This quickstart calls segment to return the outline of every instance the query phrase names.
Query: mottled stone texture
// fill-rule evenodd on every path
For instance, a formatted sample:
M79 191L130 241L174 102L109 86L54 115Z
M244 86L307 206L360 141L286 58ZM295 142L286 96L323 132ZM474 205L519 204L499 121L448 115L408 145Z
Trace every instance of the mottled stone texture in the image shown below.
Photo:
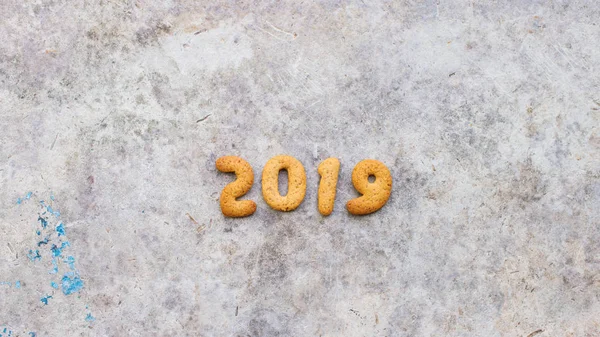
M170 336L600 336L600 3L596 1L516 1L512 4L488 1L274 1L270 2L106 0L2 0L0 12L0 282L14 282L0 286L0 326L22 336ZM307 170L308 190L303 204L291 213L271 211L260 196L260 174L266 161L279 153L297 157ZM41 259L32 261L26 255L40 241L38 215L44 216L39 200L59 210L66 232L83 289L69 296L49 284L70 268L60 259L58 276L53 273L49 248L40 244ZM387 163L395 180L391 198L381 211L365 217L350 216L343 205L357 195L349 181L354 164L368 157ZM256 183L247 197L258 202L258 211L247 219L224 219L217 203L221 189L234 178L215 169L215 159L224 155L240 155L253 165ZM342 162L336 207L331 217L321 217L317 210L318 163L333 155ZM39 298L53 296L45 306Z

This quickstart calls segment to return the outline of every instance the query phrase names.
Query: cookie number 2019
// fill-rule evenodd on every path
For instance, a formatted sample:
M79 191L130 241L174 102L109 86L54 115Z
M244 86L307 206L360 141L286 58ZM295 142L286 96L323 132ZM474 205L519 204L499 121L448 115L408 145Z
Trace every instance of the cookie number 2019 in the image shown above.
M268 205L275 210L287 212L295 209L303 202L306 192L306 172L301 162L292 156L279 155L270 159L263 168L262 177L262 192L263 198ZM346 205L348 212L354 215L365 215L375 212L383 207L390 197L392 186L392 177L390 171L382 162L371 159L367 159L358 163L354 168L352 174L352 182L354 187L362 196L348 201ZM254 181L254 176L252 168L248 162L238 156L223 156L216 161L216 167L220 172L235 173L237 179L224 187L221 193L220 202L222 213L228 217L245 217L253 214L257 207L255 202L250 200L236 200L250 190ZM328 158L319 164L317 171L321 178L318 189L318 211L324 216L328 216L333 212L340 166L338 158ZM280 195L278 178L280 170L286 170L288 174L288 193L284 196ZM370 177L374 177L374 181L369 181Z

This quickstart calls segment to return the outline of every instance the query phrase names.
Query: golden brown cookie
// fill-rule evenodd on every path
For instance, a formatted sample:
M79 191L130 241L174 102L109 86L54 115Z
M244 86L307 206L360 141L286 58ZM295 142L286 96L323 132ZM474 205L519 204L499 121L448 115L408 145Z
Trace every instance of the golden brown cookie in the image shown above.
M302 163L292 156L283 155L279 155L272 158L266 163L262 173L262 191L263 197L267 204L275 210L284 211L291 211L297 208L304 199L306 191L306 174ZM279 171L284 169L288 171L288 191L286 196L281 196L278 189L278 179Z
M236 200L236 198L243 196L251 189L254 179L252 168L248 162L241 158L236 156L225 156L217 159L216 163L216 167L219 171L228 173L233 171L236 175L237 179L233 182L225 186L220 197L220 204L222 212L225 216L232 217L243 217L251 215L256 211L257 206L255 202L251 200Z
M318 190L318 209L321 214L325 216L330 215L333 211L335 200L340 164L339 160L336 158L328 158L322 162L318 167L318 172L321 177Z
M382 162L371 159L366 159L358 163L354 168L352 174L352 182L355 188L363 196L348 201L346 208L351 214L358 215L364 215L372 213L378 210L385 205L390 196L392 187L392 177L390 171ZM367 180L372 174L375 178L375 182L371 183Z

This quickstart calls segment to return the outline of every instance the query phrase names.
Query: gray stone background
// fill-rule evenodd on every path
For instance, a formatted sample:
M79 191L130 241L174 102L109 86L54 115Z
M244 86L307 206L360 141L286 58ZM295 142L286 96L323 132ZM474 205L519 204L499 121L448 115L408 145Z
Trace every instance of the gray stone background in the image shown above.
M394 2L286 1L268 2L3 0L0 9L0 336L33 336L600 336L600 3L593 1L398 1ZM285 153L302 160L308 174L308 193L301 207L287 214L270 210L260 195L260 174L267 159ZM365 217L350 216L344 203L357 195L349 178L355 163L371 157L388 164L395 180L391 199L381 211ZM240 155L253 165L256 181L247 198L257 201L258 212L245 219L224 219L217 204L220 191L234 177L217 172L213 162L222 155ZM342 161L335 213L322 218L316 208L319 162L332 155ZM84 284L69 294L64 279L80 278ZM55 231L62 222L66 235Z

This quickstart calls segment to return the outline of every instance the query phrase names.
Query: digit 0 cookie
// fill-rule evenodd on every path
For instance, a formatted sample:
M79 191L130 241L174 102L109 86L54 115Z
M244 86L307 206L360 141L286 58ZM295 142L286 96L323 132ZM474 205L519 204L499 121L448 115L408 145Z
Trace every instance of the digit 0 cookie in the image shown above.
M262 192L265 202L273 209L281 211L291 211L297 208L304 199L306 191L306 174L302 163L292 156L283 155L279 155L270 159L266 164L262 173ZM278 179L279 171L284 169L288 171L288 191L285 196L281 196L278 189Z
M248 162L241 158L236 156L225 156L217 159L216 163L216 167L219 171L227 173L235 172L237 179L224 187L220 197L220 204L222 212L225 216L232 217L243 217L251 215L256 211L257 206L255 202L251 200L236 200L236 198L243 196L251 189L254 179L252 168Z
M390 197L392 186L392 177L390 171L382 162L371 159L366 159L358 163L354 168L352 174L352 182L355 188L363 196L348 201L346 208L351 214L358 215L364 215L372 213L383 207ZM371 183L367 180L371 174L375 177L375 181Z

